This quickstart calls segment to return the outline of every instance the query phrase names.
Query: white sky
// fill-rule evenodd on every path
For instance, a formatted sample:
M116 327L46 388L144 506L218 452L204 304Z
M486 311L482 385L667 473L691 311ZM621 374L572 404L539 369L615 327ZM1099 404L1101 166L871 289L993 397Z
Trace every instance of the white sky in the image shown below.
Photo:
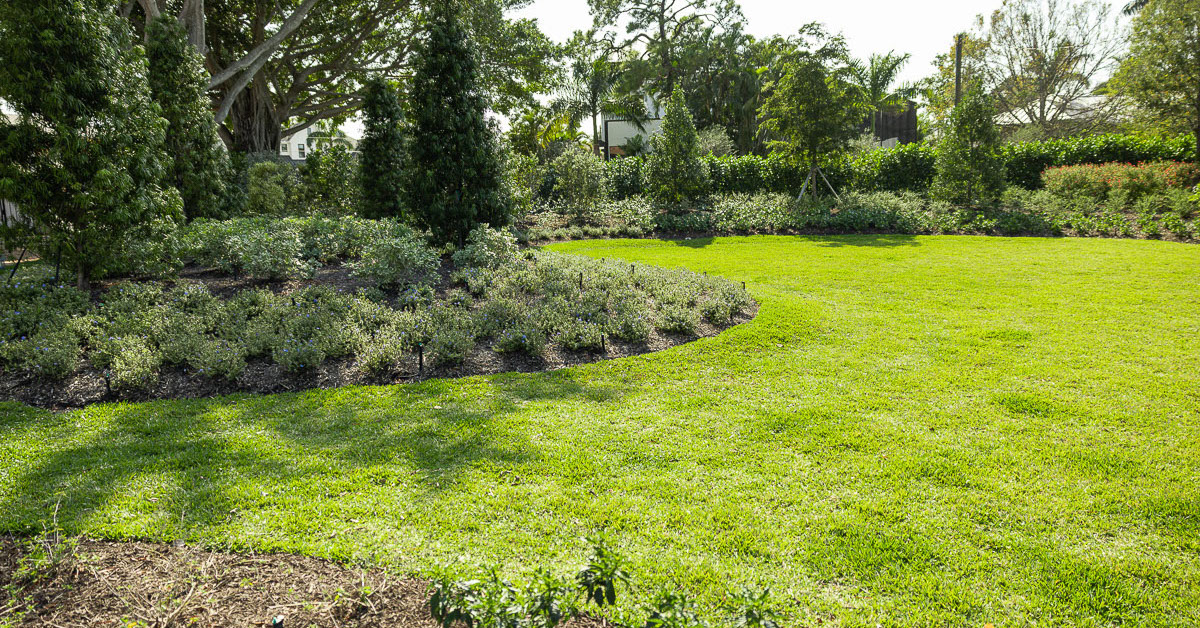
M898 53L909 53L913 56L902 72L901 82L916 81L932 73L932 63L935 56L950 49L955 33L972 29L976 15L990 13L1001 6L1002 0L944 0L937 2L904 2L873 0L827 0L820 2L803 2L799 0L740 0L749 33L759 37L781 34L793 34L804 24L815 21L824 23L831 32L841 32L846 38L852 54L861 58L894 50ZM585 30L592 25L586 0L533 0L533 4L514 15L537 18L543 32L556 41L565 41L576 30ZM1117 6L1114 13L1123 5L1124 1L1111 3Z

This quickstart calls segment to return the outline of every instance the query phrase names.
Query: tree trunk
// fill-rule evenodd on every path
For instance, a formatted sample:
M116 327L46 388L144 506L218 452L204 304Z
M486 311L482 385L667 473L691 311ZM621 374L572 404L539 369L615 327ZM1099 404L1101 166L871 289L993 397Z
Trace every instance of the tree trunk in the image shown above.
M253 87L243 91L236 100L230 114L230 133L233 139L233 150L245 152L278 152L280 148L282 126L276 118L268 96Z

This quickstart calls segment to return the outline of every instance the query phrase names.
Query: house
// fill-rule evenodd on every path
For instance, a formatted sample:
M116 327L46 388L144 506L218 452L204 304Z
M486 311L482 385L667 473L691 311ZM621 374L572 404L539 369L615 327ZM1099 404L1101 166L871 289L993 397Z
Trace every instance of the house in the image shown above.
M332 145L339 145L344 146L352 152L357 151L359 139L348 135L340 129L331 132L312 128L307 128L299 131L282 139L279 148L279 154L295 162L303 161L314 151Z
M649 138L661 132L663 109L650 95L645 95L644 100L647 119L642 128L629 119L607 114L602 114L600 130L601 136L598 148L601 155L606 160L615 157L621 157L626 156L625 146L634 138L640 136L648 149L649 143Z

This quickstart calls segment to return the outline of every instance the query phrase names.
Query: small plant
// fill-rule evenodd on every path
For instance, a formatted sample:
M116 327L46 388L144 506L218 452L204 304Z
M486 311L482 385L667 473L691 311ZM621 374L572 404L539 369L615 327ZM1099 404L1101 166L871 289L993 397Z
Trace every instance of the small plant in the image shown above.
M577 615L578 610L574 599L575 589L568 580L555 576L544 568L539 568L525 590L524 597L524 612L532 628L553 628Z
M732 613L735 628L780 628L780 615L771 603L771 595L769 587L759 591L744 587L740 592L730 595L725 608Z
M601 608L614 605L617 599L617 586L628 584L630 577L625 567L626 561L605 539L597 537L585 539L592 547L592 555L584 569L577 575L577 580L587 600Z
M439 569L431 580L430 587L431 594L429 605L431 616L444 628L450 628L460 623L472 628L477 624L474 610L479 602L478 580L460 580L445 567Z
M555 336L555 340L564 348L571 351L589 351L600 350L603 346L603 330L600 325L577 318L568 320L561 326Z
M674 303L663 303L658 313L657 328L661 331L669 333L686 334L695 334L699 324L699 317L695 311L687 306Z
M663 591L658 594L649 609L649 616L645 624L645 628L701 628L707 626L707 623L700 619L696 611L694 603L684 594L676 591Z
M162 362L161 355L142 337L125 337L117 341L109 371L109 384L114 391L131 391L148 389L158 382L158 372Z

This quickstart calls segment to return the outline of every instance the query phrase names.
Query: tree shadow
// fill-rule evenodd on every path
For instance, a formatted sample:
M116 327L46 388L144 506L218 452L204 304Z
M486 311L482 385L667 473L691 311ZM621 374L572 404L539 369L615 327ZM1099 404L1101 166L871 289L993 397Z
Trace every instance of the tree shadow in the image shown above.
M906 234L858 234L854 235L823 236L809 238L815 243L821 246L830 247L854 246L865 247L886 247L909 246L919 246L920 243L915 236Z
M704 248L712 244L714 241L714 237L704 237L700 238L694 238L674 240L674 242L677 246L681 246L689 248L699 249Z
M354 478L400 483L430 495L445 491L471 469L515 466L540 459L538 447L525 432L506 429L506 417L529 403L574 399L599 403L618 402L630 389L584 382L572 371L390 386L366 386L262 396L243 394L207 399L102 405L58 415L13 404L0 404L0 432L9 442L30 445L20 450L0 448L0 458L9 469L0 473L0 530L34 533L53 520L67 532L119 529L128 535L128 520L136 520L145 537L186 535L233 525L243 517L253 517L257 488L324 487ZM52 451L39 455L42 445Z

